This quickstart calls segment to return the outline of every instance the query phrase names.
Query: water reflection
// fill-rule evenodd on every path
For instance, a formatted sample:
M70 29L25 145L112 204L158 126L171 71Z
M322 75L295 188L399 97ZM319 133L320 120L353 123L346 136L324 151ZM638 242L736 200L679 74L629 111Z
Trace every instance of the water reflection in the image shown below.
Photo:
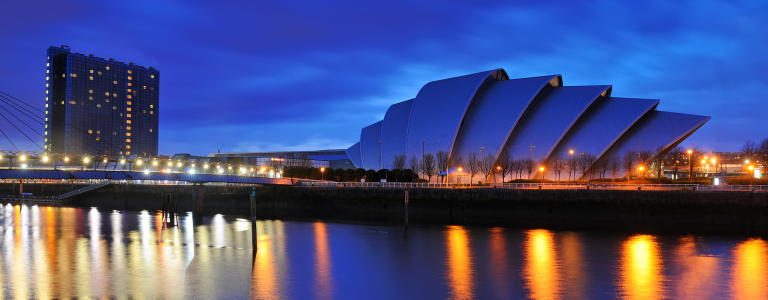
M615 233L558 231L541 229L477 228L461 226L411 226L407 234L388 226L269 220L256 222L258 249L254 256L251 247L251 224L248 220L222 215L194 219L189 215L180 215L178 227L166 227L156 210L132 213L91 209L1 205L0 210L0 299L112 298L195 299L245 298L270 299L431 299L439 298L464 299L585 299L607 297L634 299L684 298L691 299L765 299L768 294L768 244L765 239L709 238L700 236L640 235L631 236Z
M472 262L472 254L470 250L468 232L463 226L449 226L446 231L447 246L448 254L447 260L449 285L450 289L450 298L455 299L471 299L475 297L473 291L474 285L473 278L474 274Z
M619 286L621 295L624 299L659 299L664 298L664 285L665 279L662 271L663 267L658 244L655 237L650 235L637 235L625 240L622 246Z
M732 283L731 288L732 298L737 299L768 299L768 246L764 240L760 239L751 239L737 245L734 251L734 262L732 274Z
M526 237L525 246L525 271L526 287L529 292L529 297L533 299L560 299L562 286L559 261L558 262L554 239L554 233L548 230L538 229L536 230L530 230L525 232Z
M318 222L313 223L315 235L315 270L316 274L315 291L315 297L318 299L333 299L333 283L331 271L331 260L326 227L325 223Z

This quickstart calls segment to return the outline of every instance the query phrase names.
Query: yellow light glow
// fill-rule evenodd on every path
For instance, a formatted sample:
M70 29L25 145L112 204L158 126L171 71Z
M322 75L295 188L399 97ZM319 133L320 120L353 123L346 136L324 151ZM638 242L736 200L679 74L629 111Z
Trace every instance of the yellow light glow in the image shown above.
M714 158L712 158L711 161L714 166L716 159Z
M90 159L86 157L85 159L84 157L84 163L89 163Z
M172 167L172 162L168 162L168 167Z
M47 162L48 161L48 157L46 156L44 156L43 159L44 162Z
M500 166L497 166L497 170L500 170L501 169Z
M208 169L209 166L206 164L204 165L204 169Z
M221 173L219 174L223 173L223 169L219 168L218 171L218 173Z
M153 163L153 166L157 166L157 161L153 161L152 165Z
M178 165L176 166L181 167L182 165L182 163L180 162L176 164Z
M751 172L754 168L753 166L752 166L750 166L748 167Z
M126 160L125 162L125 159L121 159L120 163L123 164L125 164Z
M702 164L705 164L706 162L706 160L702 160Z
M461 172L462 170L461 166L460 168L459 166L458 171Z
M324 172L325 168L323 167L321 167L320 171L323 172Z
M103 162L106 163L107 163L107 159L104 159Z
M542 173L544 171L544 167L540 167L539 169Z
M67 162L69 161L69 158L67 157L65 157L64 161Z
M22 155L20 158L20 160L23 160L21 161L26 160L26 157Z
M643 165L642 167L641 165L638 169L641 171L645 170L644 169Z
M137 165L142 165L142 161L140 160L138 160L137 163Z
M687 150L688 154L692 154L692 150L688 150L688 152Z
M574 152L575 151L571 150L570 149L569 154L573 154Z
M228 169L231 170L233 168L230 166L228 166Z
M665 298L663 263L660 253L659 245L654 236L648 235L638 235L630 238L623 242L620 261L619 276L619 290L624 299L658 299Z

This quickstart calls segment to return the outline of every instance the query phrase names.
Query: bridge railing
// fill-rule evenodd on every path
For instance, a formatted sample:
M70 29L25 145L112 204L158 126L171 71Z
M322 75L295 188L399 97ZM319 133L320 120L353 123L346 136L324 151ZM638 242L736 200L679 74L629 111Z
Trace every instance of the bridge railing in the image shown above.
M684 190L707 191L745 191L768 192L768 185L711 185L689 184L621 184L599 183L491 183L478 185L443 183L416 183L394 182L339 182L308 180L303 179L298 182L297 186L312 187L350 187L373 188L385 187L402 188L410 187L415 188L488 188L521 189L573 189L622 190Z

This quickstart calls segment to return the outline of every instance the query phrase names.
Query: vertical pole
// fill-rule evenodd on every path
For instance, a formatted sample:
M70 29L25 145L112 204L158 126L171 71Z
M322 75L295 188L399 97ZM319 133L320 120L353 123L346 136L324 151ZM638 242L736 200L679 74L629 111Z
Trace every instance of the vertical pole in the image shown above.
M256 214L256 205L255 184L252 188L252 191L250 195L251 218L252 232L252 243L254 254L257 250L257 237L258 239L256 223L257 219Z
M20 187L19 202L21 203L23 196L23 179L19 179Z
M408 225L409 219L408 221L409 211L409 187L410 183L407 183L405 193L405 207L404 214L405 212L404 226L406 230L408 229Z

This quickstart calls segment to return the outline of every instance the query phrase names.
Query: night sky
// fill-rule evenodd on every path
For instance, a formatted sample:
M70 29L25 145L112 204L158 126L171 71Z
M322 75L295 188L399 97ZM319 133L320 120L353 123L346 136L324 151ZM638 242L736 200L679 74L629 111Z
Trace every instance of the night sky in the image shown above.
M160 94L160 154L189 153L205 156L226 143L222 152L300 150L346 148L359 140L360 129L381 119L389 105L415 97L426 82L503 67L512 78L561 74L565 85L613 84L613 96L661 99L659 110L711 116L711 120L682 145L700 145L704 150L737 151L749 139L758 141L768 137L765 122L768 113L766 73L768 58L768 1L422 1L381 1L379 5L358 1L172 1L148 0L118 1L1 1L0 89L37 107L44 108L46 48L68 44L74 52L156 67L161 73ZM18 133L11 137L28 150L38 150ZM15 130L2 119L0 125L6 132ZM11 149L5 140L0 140L0 149Z

